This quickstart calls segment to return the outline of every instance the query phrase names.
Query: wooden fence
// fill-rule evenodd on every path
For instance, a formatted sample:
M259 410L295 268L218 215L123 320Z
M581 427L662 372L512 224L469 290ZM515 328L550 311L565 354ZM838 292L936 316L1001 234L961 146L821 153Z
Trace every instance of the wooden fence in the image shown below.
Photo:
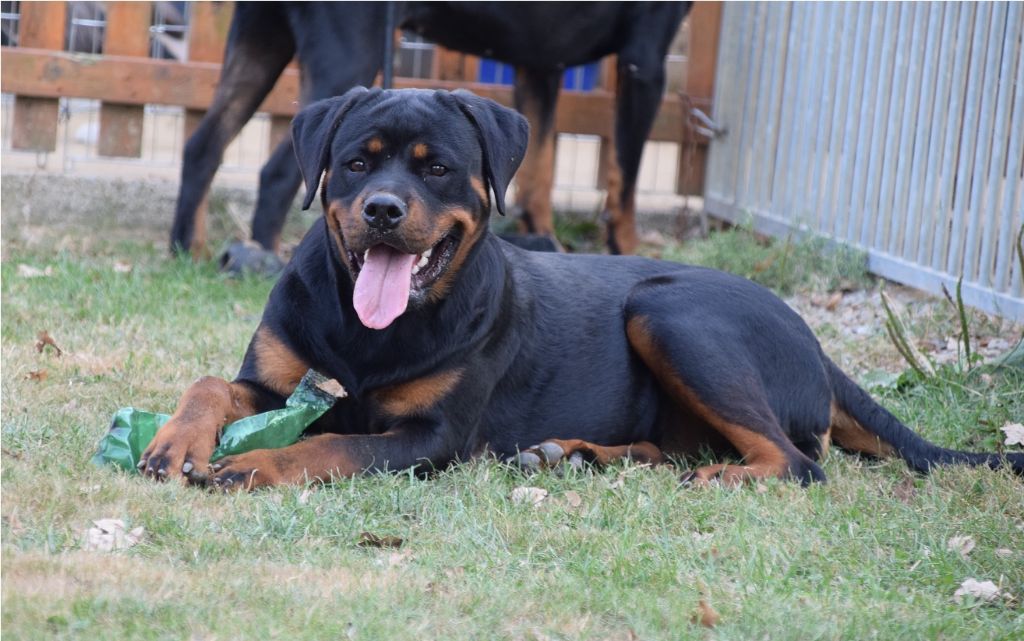
M751 220L762 232L783 235L805 230L866 250L870 271L930 292L952 291L962 276L964 302L1024 322L1024 285L1014 242L1024 220L1024 4L1015 2L949 3L755 3L729 3L724 10L714 118L729 131L712 145L705 204L711 214L735 221Z
M192 2L187 39L187 62L149 58L153 2L107 2L102 55L66 52L64 48L69 2L21 2L17 46L2 46L0 90L15 96L11 148L17 150L52 151L57 147L59 97L101 100L97 153L104 156L138 158L141 154L143 105L172 105L186 108L185 135L192 132L216 91L224 45L233 10L232 2ZM705 140L687 126L687 103L710 110L721 7L717 2L699 3L689 17L692 35L684 95L666 94L649 139L680 143L681 154L689 146L695 153L689 163L679 162L678 190L685 194L702 192ZM615 72L614 61L606 59L602 64L599 86L591 91L562 91L555 124L557 132L601 136L603 150L608 149L613 127ZM438 48L428 78L395 78L396 87L465 88L508 105L512 103L512 87L477 82L478 58ZM299 74L294 64L289 66L258 110L271 115L271 149L282 139L298 106Z

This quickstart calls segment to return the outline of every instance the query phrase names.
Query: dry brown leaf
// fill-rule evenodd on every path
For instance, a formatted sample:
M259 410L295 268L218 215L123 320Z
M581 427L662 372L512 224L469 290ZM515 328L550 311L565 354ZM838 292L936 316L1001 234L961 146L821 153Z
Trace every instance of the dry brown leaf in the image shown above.
M49 334L47 330L42 330L37 333L37 339L35 343L35 348L38 353L42 353L47 346L51 347L56 351L58 358L63 354L63 350L56 344L54 340Z
M39 269L26 264L18 264L17 271L17 276L24 278L31 278L48 277L53 275L54 271L52 266L48 266L44 269Z
M404 543L403 539L393 536L379 536L369 532L362 532L359 540L358 545L362 547L391 548L398 548Z
M893 492L897 499L905 503L909 503L913 500L917 493L915 482L913 477L909 476L905 476L895 487Z
M698 605L698 612L692 618L692 623L698 623L703 626L709 628L715 627L720 622L720 615L707 603L705 599L700 599Z
M958 552L965 559L976 546L976 543L972 536L968 535L950 537L946 545L947 550Z
M337 398L344 398L348 396L347 392L343 386L335 379L329 379L316 385L317 388Z
M1019 445L1024 446L1024 424L1020 423L1010 423L1008 422L1000 428L1006 435L1004 442L1005 445Z
M538 505L546 499L548 495L548 491L542 488L522 486L513 489L510 496L512 503Z
M40 382L44 381L48 378L48 374L47 370L31 370L26 374L25 379Z
M761 273L765 271L772 266L775 260L775 256L771 256L756 263L753 267L754 273Z
M412 558L412 551L407 549L399 552L391 552L383 561L388 568L392 568L406 564L408 560Z
M113 271L117 273L129 273L133 270L133 265L129 263L118 260L114 262Z
M144 529L141 525L127 532L125 524L121 519L108 519L93 520L93 526L86 531L82 545L83 549L89 551L99 551L106 552L130 548L140 542L144 535Z
M825 304L825 309L829 311L835 311L839 304L842 300L844 294L840 291L838 291L833 293Z
M994 552L997 557L1002 558L1010 558L1014 556L1013 550L1008 548L997 548Z
M572 509L579 509L582 505L582 498L578 492L570 490L563 494L563 500L568 507Z
M968 578L962 582L961 586L954 593L953 600L957 603L962 603L965 596L970 597L983 602L990 602L1003 595L1003 593L996 584L991 581L979 581L972 578Z

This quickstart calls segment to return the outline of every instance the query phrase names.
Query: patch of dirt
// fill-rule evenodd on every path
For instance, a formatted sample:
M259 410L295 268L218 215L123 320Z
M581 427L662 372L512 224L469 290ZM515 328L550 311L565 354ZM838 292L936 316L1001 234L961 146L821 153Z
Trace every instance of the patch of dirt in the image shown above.
M890 341L885 329L886 317L878 288L843 293L838 299L835 292L803 292L786 298L785 302L802 316L818 337L826 353L851 375L857 377L875 369L895 373L903 371L907 365ZM959 324L950 301L907 287L889 283L884 288L908 324L919 349L936 364L956 363L961 357L959 341ZM976 310L970 310L969 327L972 351L980 355L987 361L1002 355L1016 344L1024 330L1024 326L993 317Z

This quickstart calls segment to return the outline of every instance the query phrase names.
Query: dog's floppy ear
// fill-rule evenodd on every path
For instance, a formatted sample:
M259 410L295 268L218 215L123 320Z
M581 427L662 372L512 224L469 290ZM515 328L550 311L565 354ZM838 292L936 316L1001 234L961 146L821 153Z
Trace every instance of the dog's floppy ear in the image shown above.
M477 130L480 145L483 152L483 164L484 174L494 194L494 203L499 213L505 215L505 193L512 178L522 161L527 148L529 133L529 125L522 115L491 100L482 98L464 90L457 90L451 93L462 112Z
M294 151L306 188L302 209L308 209L314 198L323 173L330 163L330 147L337 129L345 115L361 100L378 93L379 89L369 90L363 87L355 87L341 96L318 101L302 109L293 119L291 130Z

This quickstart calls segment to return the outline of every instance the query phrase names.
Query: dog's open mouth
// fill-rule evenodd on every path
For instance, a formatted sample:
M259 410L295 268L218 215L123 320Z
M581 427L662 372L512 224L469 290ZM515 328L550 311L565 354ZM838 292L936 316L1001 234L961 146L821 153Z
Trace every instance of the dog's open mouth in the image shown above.
M454 256L461 237L454 231L445 235L430 248L419 254L405 253L385 243L374 244L361 255L349 251L349 260L355 279L353 305L362 323L371 329L384 329L406 310L410 300L417 302L425 296L427 290L445 273Z

